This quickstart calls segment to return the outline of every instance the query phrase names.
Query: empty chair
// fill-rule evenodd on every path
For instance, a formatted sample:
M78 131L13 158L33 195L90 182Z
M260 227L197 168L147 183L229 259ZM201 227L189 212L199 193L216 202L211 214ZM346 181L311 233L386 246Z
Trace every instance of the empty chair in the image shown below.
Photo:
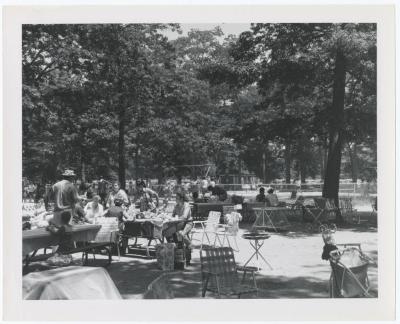
M208 248L200 250L202 282L202 297L205 297L207 290L218 294L218 299L223 295L237 295L239 299L243 294L252 293L257 294L258 291L254 272L257 270L253 267L238 267L236 266L233 249L229 247L220 247L216 248ZM245 275L248 271L252 274L252 284L245 284ZM242 279L240 280L238 271L243 271Z
M219 225L220 227L217 233L218 236L222 236L222 243L220 238L219 242L221 242L221 246L225 246L225 242L227 243L229 247L232 247L230 240L230 238L231 238L235 246L234 250L238 253L239 249L238 244L236 238L239 231L239 223L241 219L242 221L242 215L235 211L233 211L228 214L224 215L224 218L226 223L225 224L221 224Z
M325 198L319 197L314 198L314 199L316 207L317 208L316 213L310 213L313 218L313 224L315 224L319 225L323 222L326 222L332 219L335 219L338 208L335 205L334 200Z
M352 202L352 198L351 197L348 197L344 198L340 198L339 201L339 207L342 215L344 219L348 222L353 222L359 224L360 222L360 218L358 212L357 214L357 210L353 208Z
M212 245L215 246L217 239L221 245L222 244L219 239L217 232L218 231L221 214L220 212L210 211L208 217L206 221L193 221L194 226L191 232L191 239L193 242L193 235L197 233L197 234L201 234L201 243L200 250L202 248L206 238L208 243L211 246L210 234L214 234L214 241Z

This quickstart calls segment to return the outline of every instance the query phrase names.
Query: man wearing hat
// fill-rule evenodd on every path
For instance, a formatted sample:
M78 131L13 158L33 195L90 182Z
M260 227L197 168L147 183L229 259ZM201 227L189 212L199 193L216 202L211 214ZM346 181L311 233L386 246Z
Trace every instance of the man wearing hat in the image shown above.
M75 205L79 200L78 193L73 181L76 176L73 170L65 170L62 176L62 180L54 184L51 190L51 200L54 201L54 211L53 222L56 226L61 224L61 213L64 211L70 211L73 217L75 213Z

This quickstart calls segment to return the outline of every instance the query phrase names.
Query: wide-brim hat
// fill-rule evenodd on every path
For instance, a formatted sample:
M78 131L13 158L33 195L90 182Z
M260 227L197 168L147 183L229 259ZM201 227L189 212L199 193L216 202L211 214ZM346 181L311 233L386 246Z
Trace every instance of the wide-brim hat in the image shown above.
M69 169L65 170L63 174L62 175L62 176L75 177L76 175L73 170L67 170Z

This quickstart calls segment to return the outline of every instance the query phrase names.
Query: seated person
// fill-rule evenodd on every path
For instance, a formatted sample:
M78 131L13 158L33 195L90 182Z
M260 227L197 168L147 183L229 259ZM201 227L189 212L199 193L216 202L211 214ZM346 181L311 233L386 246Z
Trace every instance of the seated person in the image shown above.
M123 221L128 219L128 216L126 212L122 207L122 206L124 202L122 199L118 198L114 199L114 205L109 208L104 214L104 217L115 217L118 221L120 230L123 226Z
M231 199L232 204L236 205L240 205L243 204L244 200L245 199L241 196L237 195L233 195L232 194Z
M86 217L85 212L83 206L84 206L84 202L82 198L80 198L78 202L75 205L74 211L73 212L72 223L75 224L79 224L88 223L89 221Z
M204 199L200 198L199 197L199 193L197 192L193 192L192 194L193 202L196 203L203 203L204 201Z
M184 244L185 244L187 249L191 249L191 241L189 237L189 233L193 227L193 221L191 213L191 209L189 204L189 200L184 192L176 192L176 198L177 204L176 204L171 217L175 217L182 221L182 223L178 225L178 235L173 234L172 239L177 243L183 240ZM166 238L170 240L172 238Z
M266 197L272 207L276 207L279 206L279 201L277 196L274 192L274 190L273 188L269 188L267 192L269 194Z
M219 201L224 201L228 199L227 193L225 189L221 187L216 185L212 186L211 185L208 187L208 191L211 192L211 196L219 197L218 198Z
M265 194L265 190L262 186L259 190L259 194L256 197L256 201L259 202L265 203L267 200Z
M87 203L87 204L84 208L85 215L88 222L92 224L96 224L96 219L103 216L104 212L103 206L99 203L100 201L100 196L96 195L95 194L92 201Z
M60 216L61 224L57 226L52 220L49 220L49 226L45 229L50 232L59 236L59 242L58 247L56 251L57 254L64 254L70 251L75 248L74 243L72 239L72 226L70 225L71 217L71 211L62 211Z

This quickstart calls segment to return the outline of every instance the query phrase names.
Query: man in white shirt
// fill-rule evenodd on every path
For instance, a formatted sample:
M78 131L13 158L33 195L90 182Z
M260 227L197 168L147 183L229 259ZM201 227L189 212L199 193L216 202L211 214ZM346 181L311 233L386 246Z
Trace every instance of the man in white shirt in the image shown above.
M99 203L100 199L100 196L96 195L95 194L92 201L87 204L84 209L86 218L88 219L90 223L95 224L98 217L102 217L104 213L104 209L102 205Z

